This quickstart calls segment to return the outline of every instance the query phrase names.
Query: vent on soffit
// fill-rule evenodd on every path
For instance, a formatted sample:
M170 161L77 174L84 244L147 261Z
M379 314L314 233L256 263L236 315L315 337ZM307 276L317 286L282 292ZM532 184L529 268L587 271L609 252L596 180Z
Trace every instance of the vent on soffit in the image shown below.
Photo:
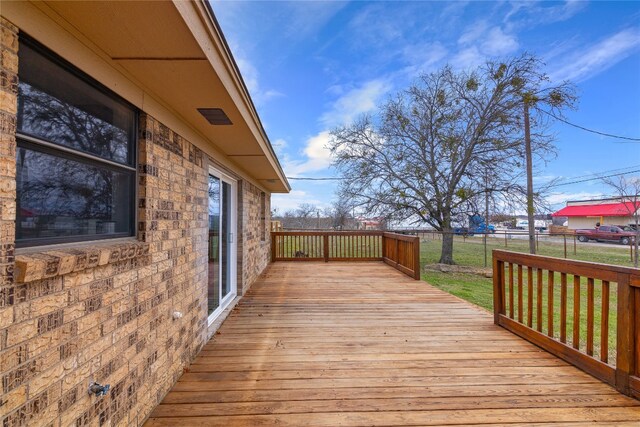
M224 111L220 108L197 108L198 112L212 125L232 125L232 123Z

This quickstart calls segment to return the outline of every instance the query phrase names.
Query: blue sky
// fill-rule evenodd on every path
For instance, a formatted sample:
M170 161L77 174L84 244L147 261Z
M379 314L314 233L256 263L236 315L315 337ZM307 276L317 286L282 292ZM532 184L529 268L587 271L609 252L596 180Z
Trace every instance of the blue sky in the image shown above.
M372 111L391 95L409 85L420 73L434 71L448 63L462 70L480 64L487 58L499 58L527 51L541 57L547 64L546 72L555 80L571 79L577 86L580 99L577 111L567 111L568 121L596 130L631 137L640 137L640 2L532 2L263 2L213 1L213 7L256 105L262 121L287 175L291 177L336 177L326 145L332 127L350 122L360 114ZM555 178L570 182L576 178L605 171L640 169L640 143L625 143L557 123L552 128L556 135L557 157L546 165L538 165L535 182L540 184ZM325 208L334 199L335 181L291 181L293 191L287 195L273 195L273 205L281 212L294 208L300 203L312 203ZM557 187L550 200L559 209L566 200L610 195L611 191L597 181Z

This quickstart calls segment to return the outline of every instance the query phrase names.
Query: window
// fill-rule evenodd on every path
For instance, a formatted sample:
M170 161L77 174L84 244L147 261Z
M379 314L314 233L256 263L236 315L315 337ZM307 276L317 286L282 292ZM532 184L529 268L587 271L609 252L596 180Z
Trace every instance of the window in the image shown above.
M129 236L133 235L135 214L135 145L137 113L133 107L37 43L26 37L21 37L19 53L19 72L16 169L17 190L16 241L17 246L28 246Z

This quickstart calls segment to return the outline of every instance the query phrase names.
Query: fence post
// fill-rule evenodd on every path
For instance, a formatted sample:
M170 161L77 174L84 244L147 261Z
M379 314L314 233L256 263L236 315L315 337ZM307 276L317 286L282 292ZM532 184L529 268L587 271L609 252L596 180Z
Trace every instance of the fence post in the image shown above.
M635 319L635 303L634 298L635 294L634 290L630 285L630 275L627 273L618 273L618 284L617 307L618 311L617 328L616 371L615 386L621 393L629 395L630 391L629 380L630 375L635 372L635 341L636 333L635 328L636 324Z
M567 256L567 249L566 234L563 234L564 246L564 257L566 260Z
M324 261L327 262L329 261L329 234L327 233L323 233L323 249Z
M414 276L415 280L420 280L421 273L420 264L420 241L419 237L416 237L413 244L414 254L413 253L414 259Z
M504 283L504 268L503 261L499 261L496 255L494 251L492 258L493 258L493 297L494 319L494 324L499 325L499 315L504 313L504 302L502 299L502 287Z

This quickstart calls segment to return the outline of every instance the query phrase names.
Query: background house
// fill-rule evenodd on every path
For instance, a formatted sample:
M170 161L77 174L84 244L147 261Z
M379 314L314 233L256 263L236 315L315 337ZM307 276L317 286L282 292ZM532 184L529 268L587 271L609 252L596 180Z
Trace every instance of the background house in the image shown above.
M273 151L239 71L207 1L117 2L1 2L0 195L0 423L4 426L37 425L140 425L215 331L216 327L268 264L270 251L269 228L271 192L288 192L289 185ZM105 396L87 394L91 382L111 385Z
M598 222L601 225L626 225L635 223L634 212L637 216L640 207L637 203L634 210L634 203L626 199L618 198L608 198L606 199L600 199L576 201L567 201L567 206L552 214L555 217L566 217L568 229L574 230L584 228L594 228Z

